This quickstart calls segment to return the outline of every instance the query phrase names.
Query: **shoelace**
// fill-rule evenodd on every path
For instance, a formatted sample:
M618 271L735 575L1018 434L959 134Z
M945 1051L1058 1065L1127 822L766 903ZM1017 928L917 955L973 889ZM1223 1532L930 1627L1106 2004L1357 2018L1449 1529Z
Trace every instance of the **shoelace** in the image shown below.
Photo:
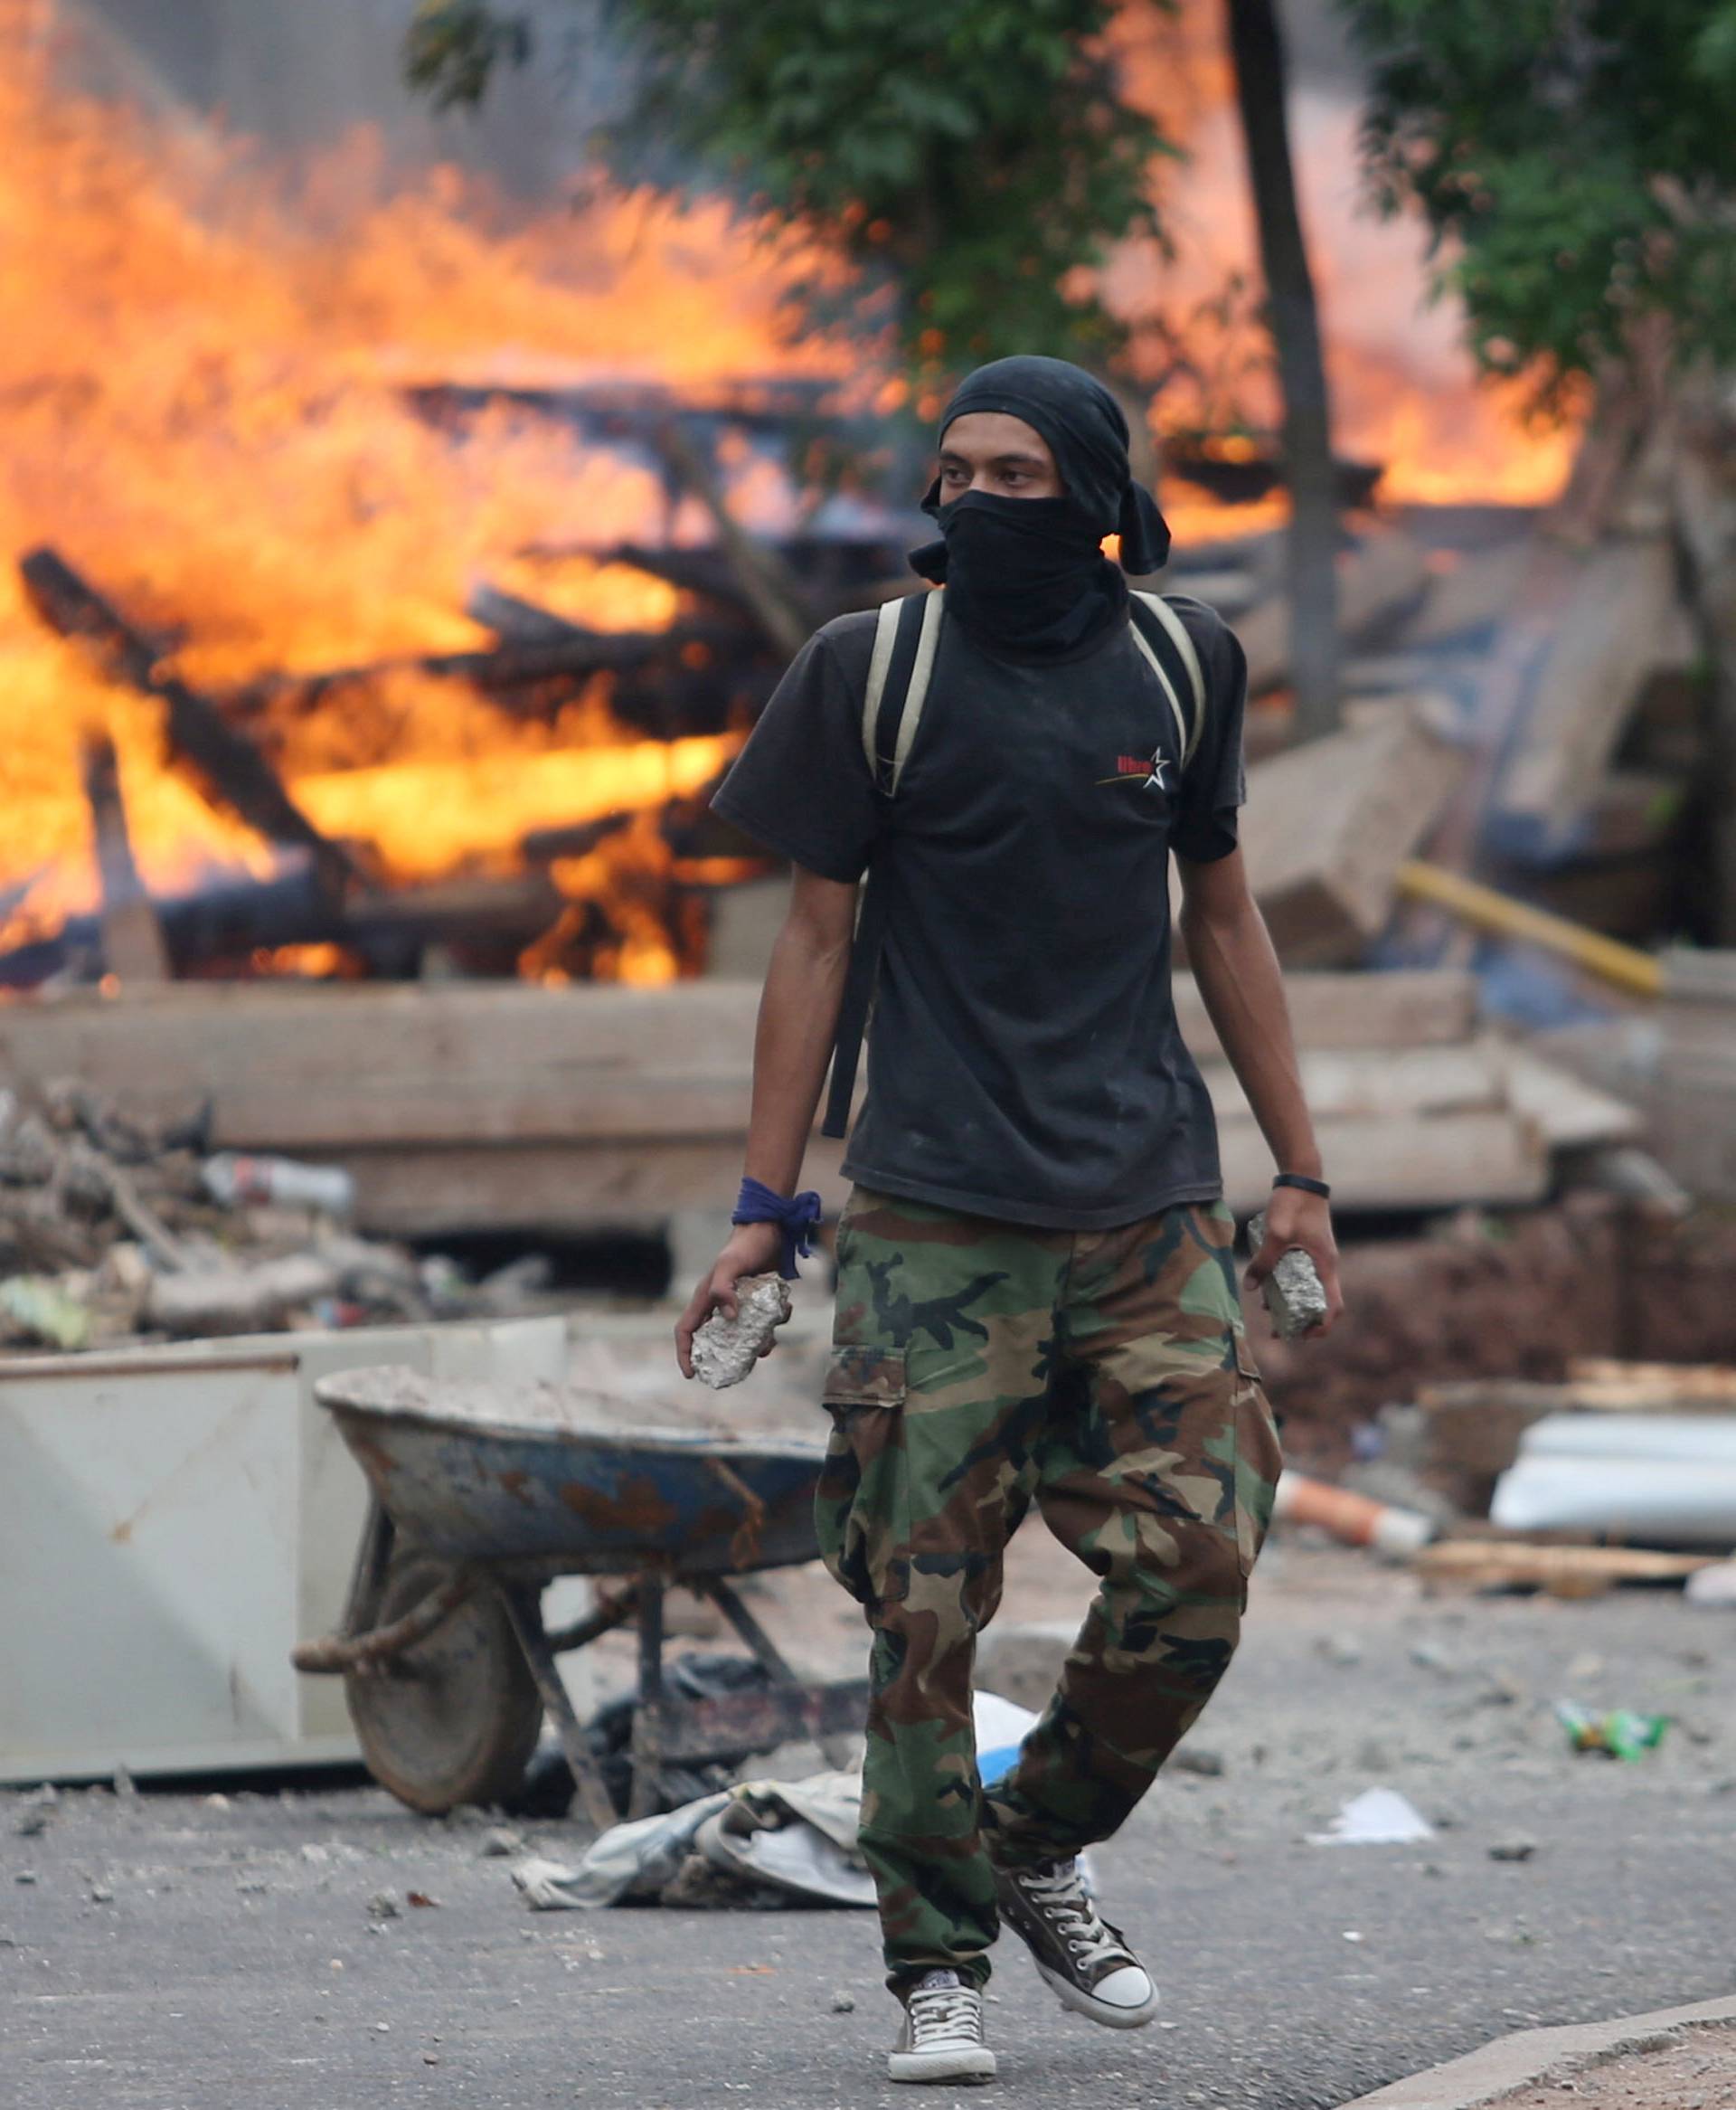
M907 2007L910 2019L911 2048L924 2049L926 2039L960 2035L975 2039L980 2031L980 2009L971 1990L959 1985L914 1990L908 1997Z
M1084 1888L1076 1864L1069 1863L1046 1875L1033 1871L1020 1877L1020 1882L1081 1964L1090 1966L1115 1958L1130 1963L1134 1960L1123 1943L1104 1925Z

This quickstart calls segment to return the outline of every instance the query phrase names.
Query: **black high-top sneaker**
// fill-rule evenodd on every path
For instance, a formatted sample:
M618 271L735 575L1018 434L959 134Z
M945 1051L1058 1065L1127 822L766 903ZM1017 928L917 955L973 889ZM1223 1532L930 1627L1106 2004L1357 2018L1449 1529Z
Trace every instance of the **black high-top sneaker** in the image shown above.
M1075 1860L1068 1859L1028 1869L995 1870L1000 1917L1025 1941L1040 1974L1068 2009L1108 2027L1125 2029L1142 2027L1156 2019L1160 1999L1153 1979L1119 1931L1101 1918L1083 1884Z

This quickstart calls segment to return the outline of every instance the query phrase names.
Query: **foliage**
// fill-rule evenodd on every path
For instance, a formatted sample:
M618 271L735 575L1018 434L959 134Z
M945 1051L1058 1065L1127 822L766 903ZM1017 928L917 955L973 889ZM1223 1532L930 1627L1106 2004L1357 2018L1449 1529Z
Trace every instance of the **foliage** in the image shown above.
M1041 350L1104 367L1122 347L1123 329L1097 298L1091 274L1118 239L1159 233L1149 194L1150 162L1171 147L1150 118L1122 102L1105 37L1115 0L767 0L731 9L708 0L612 0L609 14L637 54L639 86L632 112L613 126L604 144L613 169L626 179L642 180L671 145L691 157L697 180L728 184L747 207L813 234L850 265L856 325L884 329L919 384L931 387L965 366L1014 350ZM530 31L475 0L424 0L410 31L405 62L411 82L440 103L476 100L505 49L503 33L527 43ZM810 317L829 320L827 292L818 283L805 289Z
M522 18L498 16L484 0L422 0L406 31L403 51L404 74L410 87L426 94L438 110L479 103L497 62L522 64L528 61L532 48L529 24Z
M1439 279L1465 300L1477 355L1494 373L1528 375L1545 406L1629 348L1661 317L1679 361L1736 357L1736 127L1730 115L1736 80L1736 0L1340 0L1374 71L1363 136L1366 159L1386 208L1419 202L1438 240Z

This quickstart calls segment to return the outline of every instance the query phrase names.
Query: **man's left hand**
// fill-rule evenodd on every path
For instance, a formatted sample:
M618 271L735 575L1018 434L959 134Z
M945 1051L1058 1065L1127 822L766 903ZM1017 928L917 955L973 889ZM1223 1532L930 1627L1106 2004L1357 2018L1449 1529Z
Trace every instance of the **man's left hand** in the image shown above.
M1327 1315L1299 1337L1311 1339L1326 1334L1343 1311L1344 1302L1339 1279L1338 1256L1326 1198L1296 1187L1274 1187L1267 1206L1265 1241L1249 1263L1244 1280L1248 1288L1258 1289L1288 1249L1299 1248L1309 1255L1318 1273L1327 1299Z

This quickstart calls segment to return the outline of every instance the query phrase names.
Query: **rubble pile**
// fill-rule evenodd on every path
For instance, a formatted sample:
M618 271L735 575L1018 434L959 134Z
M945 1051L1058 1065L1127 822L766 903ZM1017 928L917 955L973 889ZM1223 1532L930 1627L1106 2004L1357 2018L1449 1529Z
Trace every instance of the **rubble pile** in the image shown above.
M69 1350L148 1340L458 1316L471 1295L448 1266L420 1263L406 1248L355 1235L343 1221L348 1181L341 1172L209 1152L205 1120L155 1128L122 1117L108 1102L73 1082L48 1084L29 1100L0 1091L0 1350Z

